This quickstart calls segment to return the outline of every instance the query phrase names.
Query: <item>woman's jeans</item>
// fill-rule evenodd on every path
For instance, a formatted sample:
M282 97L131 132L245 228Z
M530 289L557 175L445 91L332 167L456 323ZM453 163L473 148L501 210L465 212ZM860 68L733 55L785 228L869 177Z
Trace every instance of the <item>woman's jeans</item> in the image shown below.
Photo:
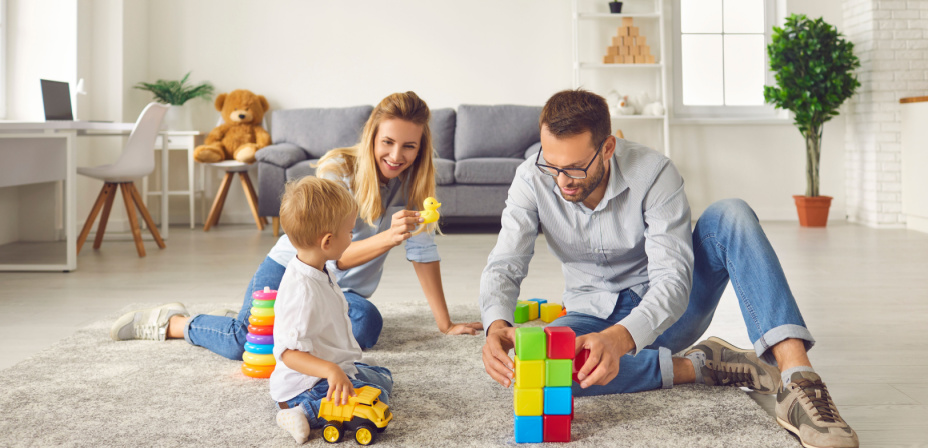
M270 258L265 258L254 275L246 291L242 308L236 318L203 314L192 317L184 331L185 340L193 345L200 346L230 359L241 360L246 340L248 321L252 305L252 293L268 287L274 291L278 288L286 268ZM349 306L348 314L352 324L352 331L361 348L365 349L373 347L376 343L382 330L383 320L379 310L368 300L352 292L344 292Z
M737 296L750 339L758 356L769 364L777 365L769 348L790 337L804 340L807 351L815 342L806 327L777 257L754 213L744 201L731 199L713 203L698 220L693 233L693 244L695 260L693 283L687 308L682 317L647 347L634 356L626 354L620 358L619 373L609 384L581 389L577 383L572 384L576 396L626 393L673 387L673 372L671 355L690 347L708 328L725 288L730 280ZM620 293L614 312L606 320L572 311L552 322L550 326L569 326L578 336L601 331L621 321L642 300L633 291L625 290Z
M390 396L393 384L392 374L386 368L359 363L355 363L358 372L355 378L349 378L354 388L359 388L365 386L372 386L382 391L378 399L389 406ZM322 379L311 388L286 402L290 409L300 405L309 423L311 428L319 428L325 425L325 420L318 417L321 400L326 397L328 390L328 383L326 379Z

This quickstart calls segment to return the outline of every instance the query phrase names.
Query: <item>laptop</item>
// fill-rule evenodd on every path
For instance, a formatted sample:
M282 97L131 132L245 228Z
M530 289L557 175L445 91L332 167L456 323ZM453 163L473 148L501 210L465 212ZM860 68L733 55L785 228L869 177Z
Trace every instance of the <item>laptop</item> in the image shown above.
M64 82L40 79L43 99L45 117L46 121L73 121L71 98L69 84Z

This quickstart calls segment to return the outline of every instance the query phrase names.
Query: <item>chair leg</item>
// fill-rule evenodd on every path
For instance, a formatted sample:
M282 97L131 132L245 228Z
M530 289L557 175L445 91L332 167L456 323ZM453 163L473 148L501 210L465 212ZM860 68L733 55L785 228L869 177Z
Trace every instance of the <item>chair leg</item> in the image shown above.
M106 184L109 188L107 195L106 202L103 209L98 226L93 246L94 251L95 250L99 249L103 241L103 237L114 200L116 196L117 184Z
M226 197L234 175L232 172L226 172L219 190L217 193L209 214L204 225L204 231L209 231L210 227L218 223L219 217Z
M143 201L141 196L133 183L127 183L127 188L130 192L135 203L138 208L154 239L159 248L164 249L166 246L157 227L153 221ZM164 216L162 219L166 219Z
M274 238L279 237L280 229L280 220L279 216L274 216L273 218L272 216L273 230L273 234Z
M244 192L257 226L259 230L263 230L265 225L263 218L259 216L257 206L257 197L249 176L247 172L243 171L239 172Z
M138 220L135 211L134 201L126 183L120 183L119 185L122 193L128 216L131 230L135 243L139 257L143 257L146 255L144 247Z
M105 183L99 194L85 223L79 235L77 242L77 253L79 253L89 233L96 218L104 204L106 199L109 185L109 183Z

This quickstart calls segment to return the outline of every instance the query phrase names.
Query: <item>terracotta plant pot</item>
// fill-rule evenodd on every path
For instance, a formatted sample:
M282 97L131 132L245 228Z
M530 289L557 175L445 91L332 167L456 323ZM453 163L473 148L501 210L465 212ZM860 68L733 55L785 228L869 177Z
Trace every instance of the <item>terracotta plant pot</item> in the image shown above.
M825 196L809 197L801 195L793 195L794 198L801 226L806 227L826 227L830 205L833 198L829 196Z
M617 14L621 13L622 6L622 2L612 1L614 2L609 2L609 5L611 13L615 13Z

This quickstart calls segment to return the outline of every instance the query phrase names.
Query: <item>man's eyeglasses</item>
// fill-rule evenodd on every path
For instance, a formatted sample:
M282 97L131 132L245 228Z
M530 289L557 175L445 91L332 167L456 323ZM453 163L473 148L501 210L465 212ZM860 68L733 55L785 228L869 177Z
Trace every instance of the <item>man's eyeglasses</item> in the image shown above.
M540 148L536 157L535 165L542 173L552 177L558 177L560 173L564 173L568 178L577 179L585 179L587 176L587 172L601 151L608 137L599 145L599 146L593 158L585 168L560 168L539 163L542 149Z

